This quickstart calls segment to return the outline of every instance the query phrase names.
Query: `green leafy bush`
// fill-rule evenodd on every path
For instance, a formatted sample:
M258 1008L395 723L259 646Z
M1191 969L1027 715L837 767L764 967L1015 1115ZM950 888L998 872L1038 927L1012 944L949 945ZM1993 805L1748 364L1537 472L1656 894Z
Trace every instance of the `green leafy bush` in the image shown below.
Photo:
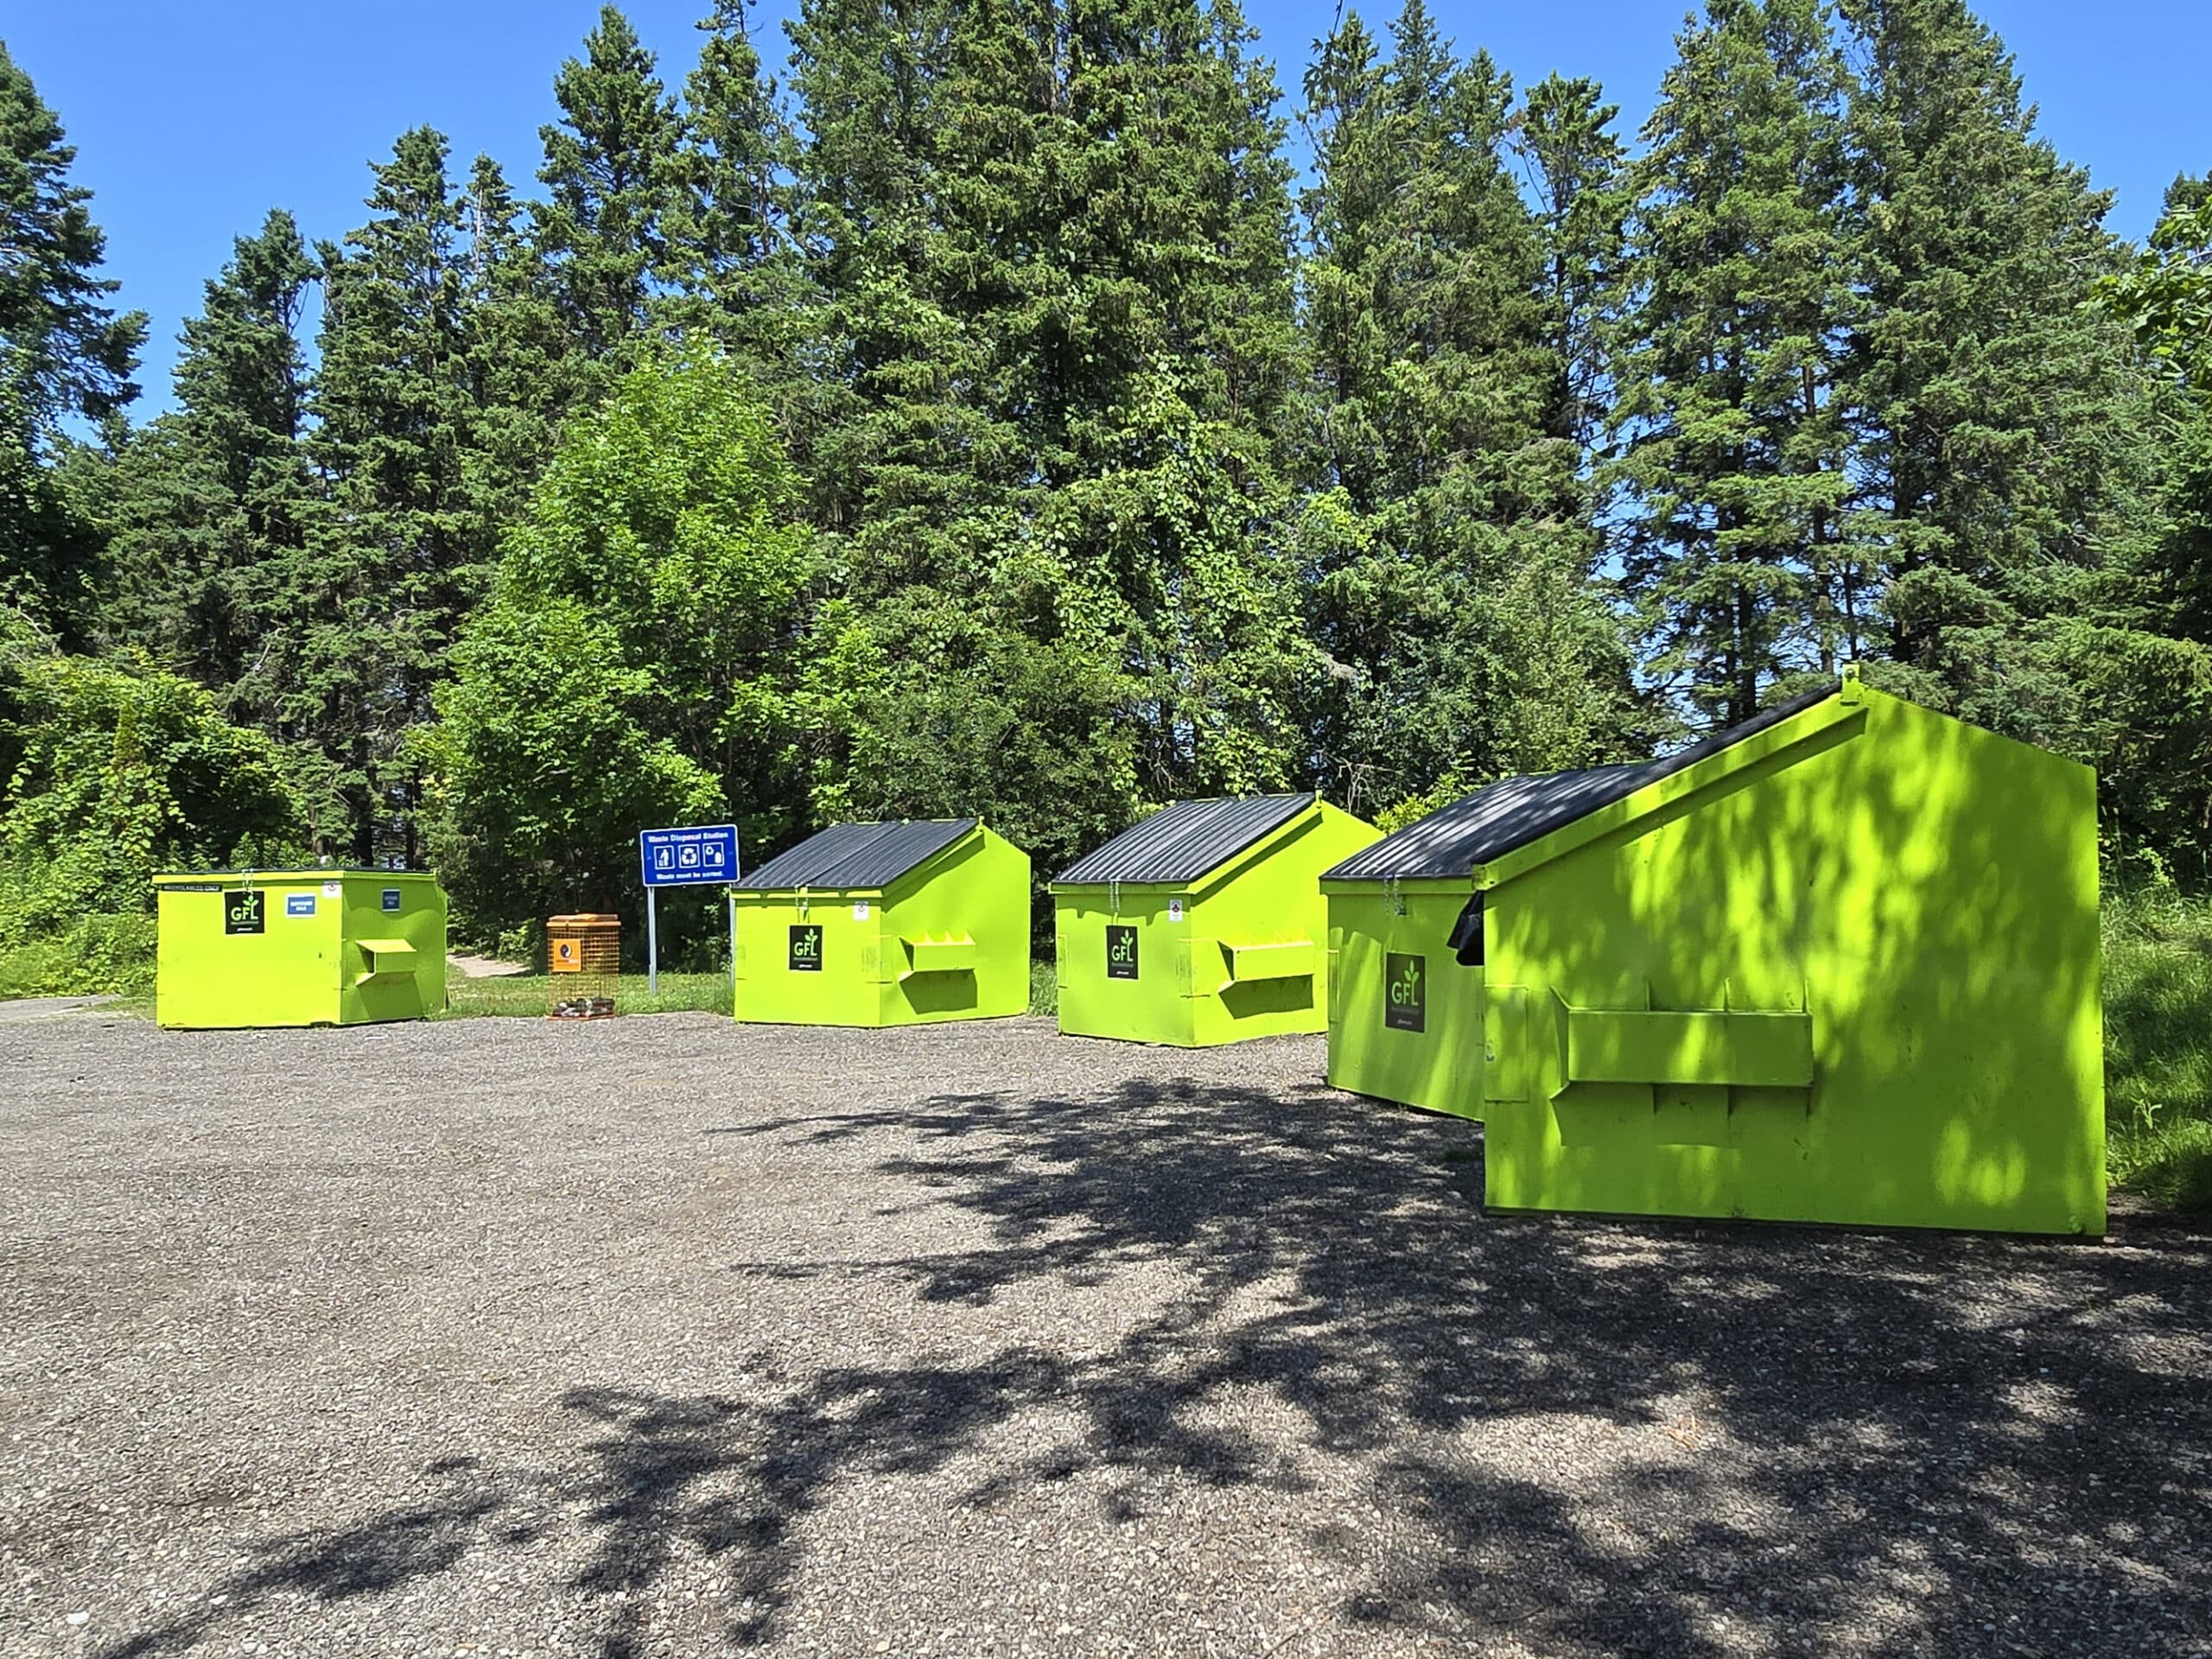
M151 982L155 937L150 879L156 871L226 865L243 855L257 862L293 853L298 813L279 748L268 739L227 724L207 691L138 658L85 658L63 654L14 612L0 612L0 995L144 989Z
M2212 899L2186 897L2170 887L2153 887L2113 895L2105 906L2106 1024L2108 1129L2112 1172L2115 1180L2166 1206L2212 1211Z
M810 535L797 523L792 483L780 443L742 373L706 346L683 348L625 377L603 407L574 425L504 550L494 592L453 649L454 679L437 695L440 723L417 741L433 808L432 855L455 906L457 935L485 944L524 937L549 912L578 909L639 912L635 833L645 825L738 821L748 851L792 830L801 775L797 699L804 622L816 568ZM664 962L697 944L705 961L721 949L719 920L678 910L664 920Z

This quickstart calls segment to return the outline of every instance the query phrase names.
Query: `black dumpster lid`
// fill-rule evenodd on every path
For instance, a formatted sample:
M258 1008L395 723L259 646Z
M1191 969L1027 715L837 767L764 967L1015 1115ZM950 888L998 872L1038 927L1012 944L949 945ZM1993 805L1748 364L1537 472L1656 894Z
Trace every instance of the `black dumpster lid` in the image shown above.
M967 836L977 827L978 819L965 819L839 824L821 831L745 874L733 886L748 891L773 891L810 887L833 889L880 889Z
M1092 852L1058 876L1053 885L1097 885L1115 882L1179 884L1194 880L1313 807L1315 797L1306 793L1179 801L1161 809Z
M1340 880L1446 878L1467 875L1474 867L1498 857L1836 696L1831 684L1779 703L1745 721L1706 737L1674 754L1649 761L1548 774L1516 776L1491 784L1368 846L1325 873L1323 879Z

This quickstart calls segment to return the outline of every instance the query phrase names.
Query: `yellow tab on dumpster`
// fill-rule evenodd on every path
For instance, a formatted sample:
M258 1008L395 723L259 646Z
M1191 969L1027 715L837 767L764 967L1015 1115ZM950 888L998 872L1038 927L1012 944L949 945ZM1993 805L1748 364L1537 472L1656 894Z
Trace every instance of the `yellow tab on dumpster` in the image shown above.
M363 939L356 942L368 961L368 970L356 977L357 986L378 978L395 978L414 975L416 969L416 951L413 945L401 939Z
M1316 948L1310 939L1254 944L1224 944L1230 958L1230 969L1233 979L1241 982L1311 976L1319 967Z
M903 939L910 963L909 973L915 974L973 971L978 963L976 943L969 938L940 939Z

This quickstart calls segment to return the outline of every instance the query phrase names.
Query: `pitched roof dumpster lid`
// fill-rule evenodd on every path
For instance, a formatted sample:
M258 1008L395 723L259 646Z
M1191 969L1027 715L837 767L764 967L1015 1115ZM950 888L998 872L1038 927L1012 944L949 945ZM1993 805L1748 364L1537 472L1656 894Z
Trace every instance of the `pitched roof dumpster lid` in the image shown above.
M746 891L781 891L802 887L831 889L880 889L972 833L979 826L977 818L840 824L823 830L771 859L731 885Z
M1795 697L1669 755L1653 760L1548 774L1516 776L1495 782L1382 839L1325 872L1322 879L1338 880L1455 878L1727 748L1839 695L1834 684Z
M1311 791L1304 793L1178 801L1155 812L1077 861L1053 881L1054 887L1127 882L1176 885L1194 880L1311 809L1316 798Z

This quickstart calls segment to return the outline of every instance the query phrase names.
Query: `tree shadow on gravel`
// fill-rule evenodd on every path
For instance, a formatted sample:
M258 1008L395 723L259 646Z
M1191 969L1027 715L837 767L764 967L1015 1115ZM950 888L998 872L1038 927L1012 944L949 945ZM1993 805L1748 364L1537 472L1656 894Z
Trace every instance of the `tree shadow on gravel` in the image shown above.
M1185 1299L1058 1384L1089 1425L1082 1440L994 1479L1006 1488L1082 1465L1224 1481L1295 1480L1193 1424L1202 1405L1255 1386L1302 1414L1313 1447L1370 1459L1373 1500L1433 1545L1379 1560L1357 1539L1313 1539L1364 1566L1342 1620L1459 1638L1503 1624L1557 1650L1690 1655L1739 1651L2179 1652L2212 1638L2211 1243L2190 1230L2144 1225L2116 1246L1997 1237L1483 1216L1474 1126L1351 1101L1318 1087L1281 1097L1233 1088L1131 1083L1093 1098L940 1097L908 1114L822 1116L762 1126L760 1134L830 1140L897 1133L926 1145L883 1165L990 1221L996 1248L897 1264L921 1300L980 1301L1039 1274L1078 1287L1121 1263L1170 1259L1187 1275ZM1548 1463L1567 1429L1637 1442L1586 1470Z
M254 1565L227 1578L210 1596L164 1624L102 1649L102 1659L132 1659L190 1649L219 1629L274 1599L302 1596L325 1604L385 1592L415 1580L449 1572L491 1532L493 1521L508 1505L505 1496L478 1485L473 1477L461 1481L448 1496L392 1510L355 1526L289 1535L257 1547ZM502 1528L505 1542L524 1541L529 1531ZM431 1475L460 1474L461 1471L432 1465Z
M986 1223L988 1245L865 1261L730 1262L735 1279L887 1275L911 1287L917 1347L928 1347L931 1310L1045 1283L1077 1302L1112 1275L1151 1262L1149 1314L1101 1351L1058 1353L1013 1345L975 1363L793 1364L773 1353L749 1357L744 1399L579 1388L558 1401L575 1432L545 1451L558 1468L531 1481L456 1471L454 1495L340 1532L281 1541L231 1588L237 1601L289 1589L333 1599L451 1569L467 1549L559 1523L585 1541L570 1586L596 1610L604 1659L657 1651L676 1571L708 1561L723 1594L690 1616L712 1642L741 1648L771 1640L809 1568L810 1520L850 1484L944 1471L1030 1411L1076 1425L1046 1447L992 1462L953 1501L989 1508L1042 1483L1102 1472L1103 1522L1128 1517L1180 1484L1298 1491L1316 1478L1307 1456L1352 1459L1379 1524L1317 1523L1301 1542L1354 1587L1330 1616L1378 1641L1598 1655L2212 1652L2207 1302L2212 1241L2178 1229L2144 1228L2122 1248L2029 1240L1484 1216L1478 1129L1307 1088L1281 1094L1185 1081L1122 1084L1084 1097L940 1096L906 1110L823 1115L741 1126L772 1163L779 1143L883 1143L878 1168L918 1198ZM1301 1451L1227 1427L1255 1394L1301 1428ZM188 1646L206 1618L110 1650L110 1659Z

